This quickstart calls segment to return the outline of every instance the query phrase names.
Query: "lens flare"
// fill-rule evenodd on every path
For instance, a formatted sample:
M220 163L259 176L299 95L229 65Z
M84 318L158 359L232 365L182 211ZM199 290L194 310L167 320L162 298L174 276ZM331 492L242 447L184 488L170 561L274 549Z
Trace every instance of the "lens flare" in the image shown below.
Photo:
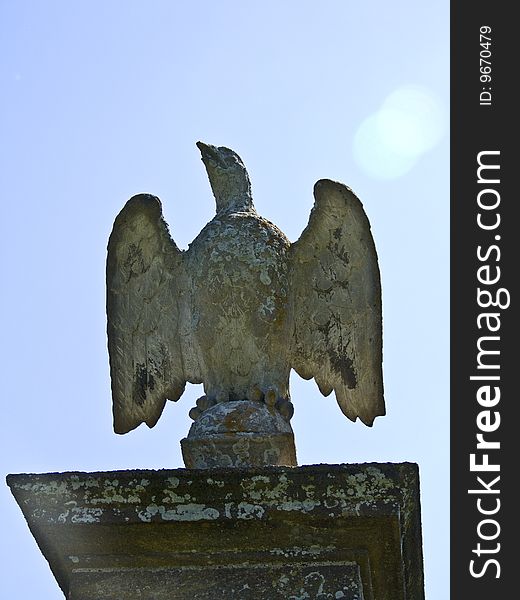
M438 101L428 90L415 86L403 86L393 91L384 101L378 111L367 118L361 123L354 137L353 146L354 157L361 168L372 177L380 179L390 179L400 177L410 171L422 155L432 149L443 138L445 127L443 111Z

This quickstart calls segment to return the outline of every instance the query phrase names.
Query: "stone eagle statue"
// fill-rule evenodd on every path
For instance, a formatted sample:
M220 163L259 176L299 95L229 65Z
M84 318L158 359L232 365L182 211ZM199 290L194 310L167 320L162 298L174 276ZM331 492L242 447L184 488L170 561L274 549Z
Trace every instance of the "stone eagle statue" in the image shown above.
M385 414L382 377L382 320L380 279L377 257L368 219L358 198L347 186L324 178L314 185L315 203L307 226L296 243L291 243L280 229L257 213L252 200L250 179L241 159L233 150L197 142L216 202L216 214L184 252L172 240L157 197L143 193L130 199L115 220L108 245L107 276L108 339L115 433L126 433L144 422L151 428L157 423L167 400L178 401L187 383L203 383L205 394L189 414L194 420L216 403L245 400L263 403L289 420L293 412L289 391L289 376L292 368L305 379L314 378L323 396L334 392L342 412L350 419L371 426L376 416Z

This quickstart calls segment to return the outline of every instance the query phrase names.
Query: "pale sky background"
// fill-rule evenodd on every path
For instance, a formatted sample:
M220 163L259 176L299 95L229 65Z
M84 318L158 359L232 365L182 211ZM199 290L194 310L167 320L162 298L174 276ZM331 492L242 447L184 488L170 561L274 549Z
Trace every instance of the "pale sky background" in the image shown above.
M426 590L428 600L449 598L449 31L449 1L232 1L0 0L0 67L1 293L2 369L1 473L181 467L180 440L189 429L188 412L201 390L191 385L179 403L169 403L154 430L142 426L124 437L113 434L106 334L104 273L107 241L116 215L130 196L145 191L160 196L173 238L184 249L213 215L214 203L196 141L228 146L239 152L250 173L256 209L295 241L305 226L313 203L312 188L316 179L329 178L347 183L361 198L371 222L382 273L384 321L384 373L387 414L370 429L343 417L332 395L323 399L314 383L292 376L291 389L296 411L293 421L299 464L416 461L420 466ZM8 488L1 484L0 598L57 600L63 597Z

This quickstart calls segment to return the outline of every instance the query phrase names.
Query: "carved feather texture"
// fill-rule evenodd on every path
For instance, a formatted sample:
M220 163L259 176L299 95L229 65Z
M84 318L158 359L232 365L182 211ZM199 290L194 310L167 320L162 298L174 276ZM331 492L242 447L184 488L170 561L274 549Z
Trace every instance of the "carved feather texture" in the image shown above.
M179 326L178 296L182 278L182 254L170 237L167 225L163 219L160 201L153 196L142 194L130 199L116 219L108 246L107 273L107 289L108 341L112 386L114 427L115 433L126 433L143 422L152 428L161 415L166 399L177 400L183 392L185 383L178 332Z
M344 414L354 422L358 416L366 425L372 425L374 417L385 414L382 375L382 319L380 277L376 252L368 221L360 201L346 185L328 180L319 180L314 187L315 202L308 225L290 251L291 292L293 300L294 336L291 351L291 365L304 379L314 377L322 394L327 395L334 391L339 405Z

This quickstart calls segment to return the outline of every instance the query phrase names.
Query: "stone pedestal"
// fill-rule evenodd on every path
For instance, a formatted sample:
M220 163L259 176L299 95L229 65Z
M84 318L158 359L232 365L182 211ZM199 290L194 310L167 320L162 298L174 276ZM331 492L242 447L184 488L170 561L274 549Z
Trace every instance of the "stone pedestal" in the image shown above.
M239 468L262 467L267 465L280 466L297 466L293 429L288 421L273 406L270 410L264 403L244 400L218 403L207 410L192 425L187 437L181 440L182 455L186 467L190 468L241 467Z
M424 600L418 474L416 464L374 464L196 470L129 471L8 476L8 483L44 556L66 597L72 600L171 600L175 599L228 600L324 599L373 600Z

